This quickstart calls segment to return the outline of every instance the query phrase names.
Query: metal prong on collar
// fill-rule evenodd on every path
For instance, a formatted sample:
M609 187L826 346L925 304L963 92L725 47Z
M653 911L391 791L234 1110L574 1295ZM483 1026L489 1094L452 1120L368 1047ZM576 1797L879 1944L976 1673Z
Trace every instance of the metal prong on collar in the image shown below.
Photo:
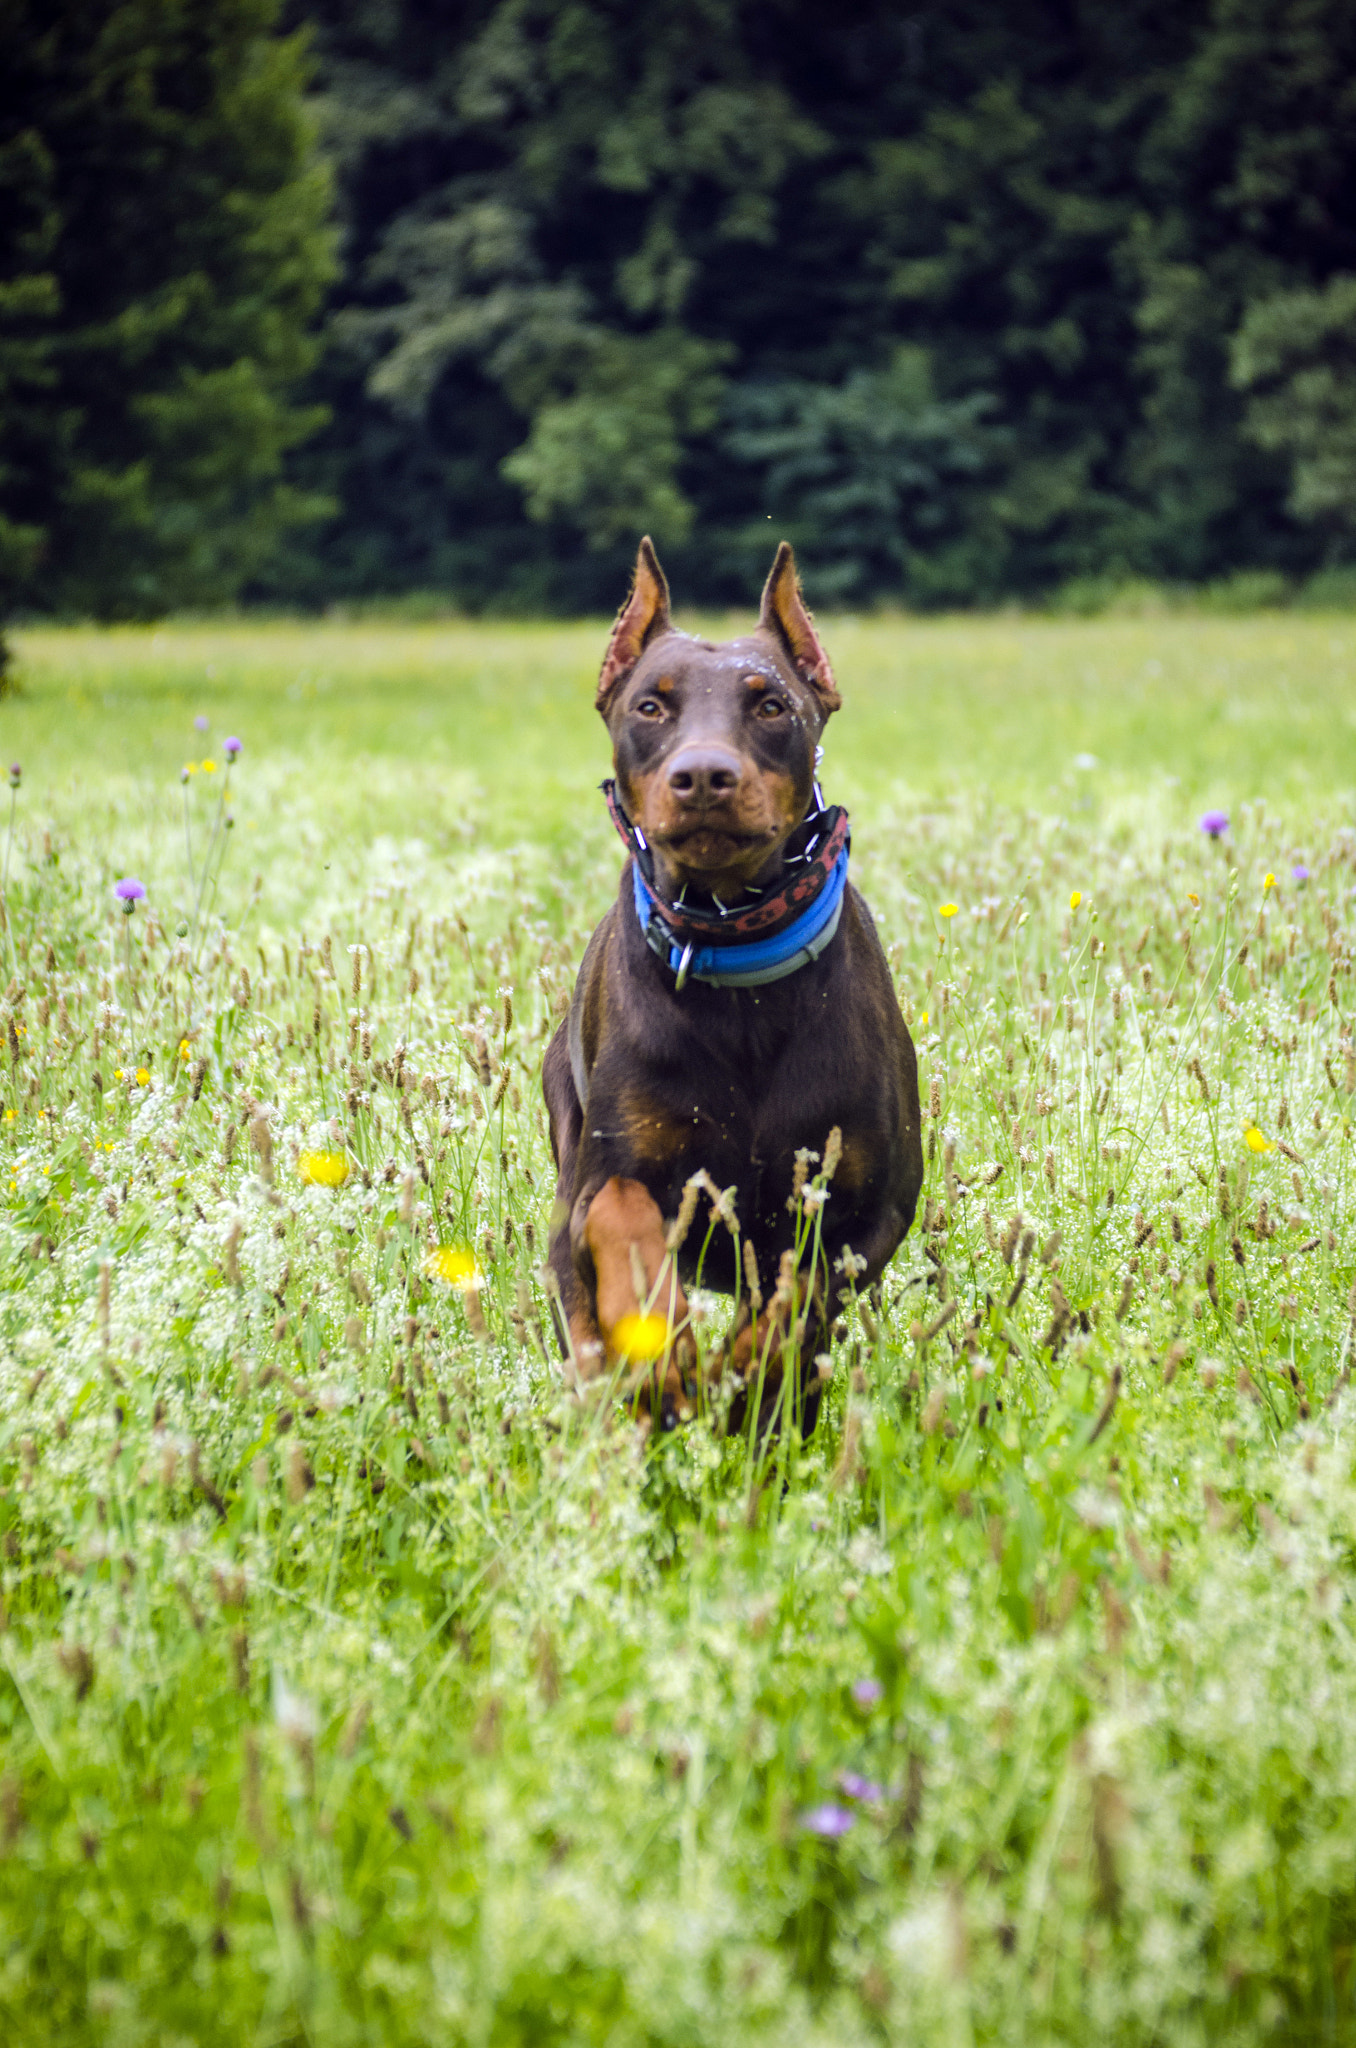
M631 828L638 846L643 851L648 851L648 844L640 827L633 823Z
M694 951L694 942L689 942L684 949L676 972L675 991L680 991L685 985Z
M816 812L822 812L825 808L825 803L821 786L816 776L813 782L813 795Z

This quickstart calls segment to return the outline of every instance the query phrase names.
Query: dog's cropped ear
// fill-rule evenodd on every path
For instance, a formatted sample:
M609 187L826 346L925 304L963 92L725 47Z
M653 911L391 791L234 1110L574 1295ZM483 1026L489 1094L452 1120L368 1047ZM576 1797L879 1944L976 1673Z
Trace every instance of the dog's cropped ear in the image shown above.
M627 676L650 641L671 626L669 589L648 534L640 543L631 593L618 614L600 673L595 707L605 715L612 693Z
M788 653L798 673L814 688L825 715L839 708L841 701L829 660L814 629L812 618L804 603L791 545L784 540L779 547L762 595L759 626L775 634Z

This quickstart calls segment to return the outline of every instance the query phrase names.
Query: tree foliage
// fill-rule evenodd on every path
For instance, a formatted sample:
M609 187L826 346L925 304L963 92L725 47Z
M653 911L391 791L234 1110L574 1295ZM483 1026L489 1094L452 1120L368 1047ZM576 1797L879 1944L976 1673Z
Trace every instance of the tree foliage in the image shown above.
M320 409L293 397L315 356L310 331L331 271L328 174L311 147L303 38L275 36L277 0L2 0L0 17L0 365L0 582L11 603L128 616L229 596L260 565L283 528L322 509L282 476L285 455L321 423Z
M1346 473L1310 447L1332 414L1351 318L1340 286L1325 300L1327 397L1297 358L1279 423L1276 369L1252 383L1265 306L1356 271L1355 18L1344 0L1129 0L1113 9L1043 0L977 0L915 14L865 0L829 9L776 0L478 0L451 17L425 0L309 0L321 70L323 119L346 220L346 267L320 387L336 414L302 471L342 502L340 518L277 572L292 590L442 585L466 602L592 603L610 596L637 528L654 528L688 586L715 600L747 595L772 525L797 537L825 596L956 602L1107 573L1196 580L1242 566L1293 572L1348 544Z
M1244 569L1275 578L1342 561L1356 546L1350 454L1356 221L1356 13L1347 0L973 0L905 13L890 0L646 0L280 0L315 54L315 114L338 202L343 261L304 401L295 393L324 272L323 190L298 103L303 46L273 33L275 0L0 0L21 60L1 84L0 566L39 602L138 608L221 591L248 574L255 593L305 601L429 587L468 605L575 608L610 602L641 528L653 529L686 589L717 603L749 596L771 525L798 538L821 595L937 604L1036 593L1070 579L1144 576L1196 582ZM331 519L290 525L328 499Z
M1292 458L1290 508L1299 519L1327 526L1336 537L1356 533L1356 274L1331 276L1325 288L1282 291L1251 305L1233 340L1233 383L1253 394L1245 415L1245 431L1261 446Z

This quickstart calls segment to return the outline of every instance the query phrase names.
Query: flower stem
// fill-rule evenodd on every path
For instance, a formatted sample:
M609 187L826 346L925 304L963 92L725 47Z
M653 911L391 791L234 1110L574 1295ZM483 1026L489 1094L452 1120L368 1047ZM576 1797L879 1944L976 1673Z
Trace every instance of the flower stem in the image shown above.
M195 895L195 917L196 909L197 879L192 846L188 786L186 780L182 789L183 800L186 849L191 887Z
M7 895L17 799L17 787L11 784L11 803L3 875L0 885L0 911L3 915L12 970L17 972L17 955L14 943Z
M195 904L192 945L194 953L193 972L198 970L199 922L204 913L210 915L215 902L225 845L222 829L229 786L231 764L228 758L225 770L212 832L204 862L201 881ZM213 857L221 839L221 853L217 856L215 873L213 869ZM208 894L209 881L211 885L210 898Z

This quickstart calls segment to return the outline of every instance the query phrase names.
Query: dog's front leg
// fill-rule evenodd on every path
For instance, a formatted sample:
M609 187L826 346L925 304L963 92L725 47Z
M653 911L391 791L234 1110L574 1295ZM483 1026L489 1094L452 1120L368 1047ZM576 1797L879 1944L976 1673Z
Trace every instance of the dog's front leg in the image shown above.
M571 1239L580 1278L592 1280L591 1294L607 1367L630 1365L636 1393L644 1404L661 1408L666 1417L679 1411L686 1395L685 1378L697 1364L689 1322L689 1309L673 1258L667 1250L663 1217L650 1191L638 1180L613 1175L591 1194L586 1190L576 1201L571 1219Z
M594 1311L587 1277L580 1271L572 1239L571 1220L583 1123L582 1109L572 1071L568 1026L562 1023L545 1052L543 1086L549 1112L551 1138L558 1174L547 1265L554 1280L559 1339L578 1381L587 1381L602 1371L605 1364L605 1349Z

